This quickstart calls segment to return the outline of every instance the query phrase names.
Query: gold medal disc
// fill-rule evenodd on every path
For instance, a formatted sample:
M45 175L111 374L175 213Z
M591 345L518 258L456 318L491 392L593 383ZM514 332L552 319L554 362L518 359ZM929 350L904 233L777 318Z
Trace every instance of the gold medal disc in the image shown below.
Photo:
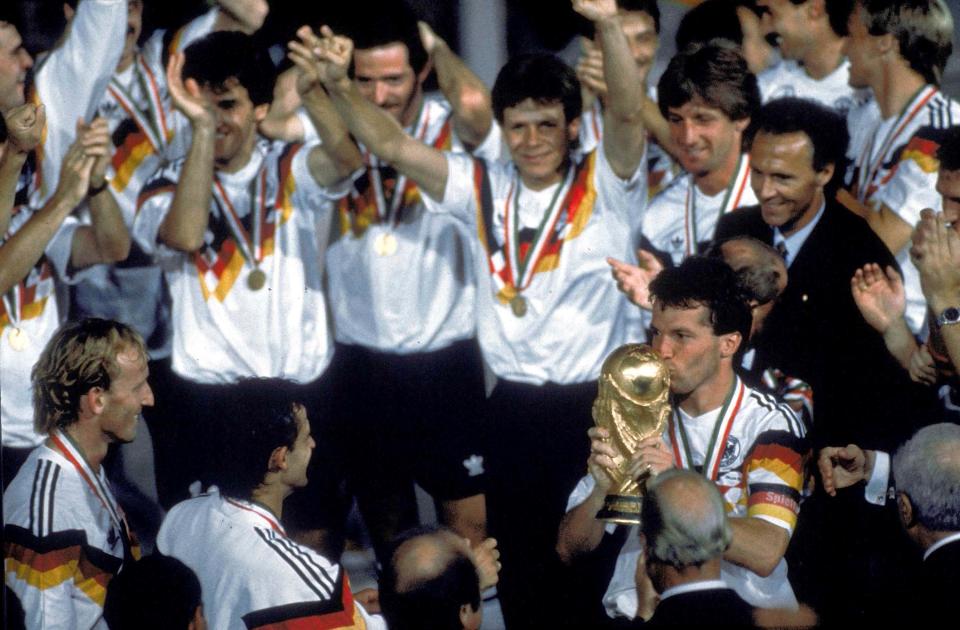
M21 352L27 348L30 340L26 332L20 328L13 328L8 334L8 340L9 344L14 351Z
M374 250L379 256L386 257L392 256L397 252L398 244L396 237L391 233L382 233L374 240Z
M249 273L247 280L247 284L250 289L254 291L259 291L265 286L267 277L264 271L260 269L254 269Z
M513 313L516 317L521 318L525 316L527 312L527 303L524 297L517 295L510 300L510 306Z

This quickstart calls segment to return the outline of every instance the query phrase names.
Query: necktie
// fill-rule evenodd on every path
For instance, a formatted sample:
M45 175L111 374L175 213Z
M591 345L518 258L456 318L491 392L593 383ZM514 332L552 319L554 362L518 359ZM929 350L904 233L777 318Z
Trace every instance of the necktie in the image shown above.
M779 241L774 247L784 260L785 262L788 258L788 251L786 245L784 241Z

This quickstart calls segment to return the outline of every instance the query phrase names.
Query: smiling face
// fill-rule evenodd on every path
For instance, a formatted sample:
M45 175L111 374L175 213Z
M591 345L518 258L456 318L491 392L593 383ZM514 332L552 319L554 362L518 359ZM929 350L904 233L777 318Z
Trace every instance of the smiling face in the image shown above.
M828 165L822 172L813 169L813 146L806 134L799 132L778 135L760 132L753 141L751 152L751 184L760 203L762 218L769 226L778 228L786 237L807 225L816 215L824 199L823 188L830 180L833 174L833 165Z
M256 141L257 124L266 116L268 104L255 106L251 100L247 89L234 78L229 78L225 85L218 89L205 86L201 88L202 94L212 102L217 115L216 134L214 153L217 169L226 172L236 172L249 161Z
M422 100L422 82L425 77L426 69L423 76L419 77L409 63L409 55L406 45L399 42L368 49L356 50L353 57L355 84L365 98L391 115L404 127L412 125Z
M679 149L678 157L684 169L696 176L703 176L722 168L740 156L742 133L749 124L749 120L733 121L719 109L709 105L696 95L692 100L680 107L669 107L667 118L671 137Z
M24 103L25 99L25 84L27 72L33 65L33 61L29 54L23 47L23 43L18 31L14 26L4 22L0 22L0 112L5 112Z
M658 34L656 33L654 20L648 13L641 11L619 11L618 16L622 30L627 40L631 54L640 71L642 79L645 80L652 66L658 48Z
M561 180L563 176L562 170L568 161L571 143L576 138L579 131L579 118L569 123L565 119L563 107L560 103L540 104L531 99L526 99L515 106L505 108L503 115L503 132L509 151L525 185L535 190L540 190Z
M673 393L682 396L690 395L699 388L716 380L721 372L720 364L723 356L724 344L728 344L733 337L739 339L739 334L716 335L709 321L709 310L703 304L693 308L664 307L655 303L653 311L651 329L653 347L660 355L670 373L670 388Z
M127 443L133 441L136 436L138 420L143 406L153 406L154 400L152 389L147 381L149 373L145 357L136 348L126 347L118 353L116 361L120 371L119 375L111 379L110 387L102 394L103 408L100 414L100 431L112 442Z

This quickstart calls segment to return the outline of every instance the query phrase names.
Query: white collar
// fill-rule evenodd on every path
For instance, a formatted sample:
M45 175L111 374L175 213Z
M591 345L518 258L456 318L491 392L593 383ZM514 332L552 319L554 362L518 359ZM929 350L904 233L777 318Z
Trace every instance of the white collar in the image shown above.
M929 547L925 552L923 558L924 562L935 551L940 548L956 541L960 541L960 532L956 532L938 541Z
M662 601L672 596L693 592L708 590L725 589L729 588L728 584L720 579L713 579L681 584L668 588L661 595L660 599Z
M773 242L774 246L781 242L785 244L787 250L786 265L789 268L809 236L820 220L825 210L825 199L812 221L798 231L787 237L782 234L778 228L774 228L774 237Z

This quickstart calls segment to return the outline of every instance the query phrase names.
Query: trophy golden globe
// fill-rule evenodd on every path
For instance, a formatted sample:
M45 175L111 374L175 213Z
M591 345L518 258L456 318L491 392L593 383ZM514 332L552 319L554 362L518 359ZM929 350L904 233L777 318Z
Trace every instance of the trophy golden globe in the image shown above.
M598 384L598 395L593 404L592 413L595 424L608 431L610 443L619 454L614 459L616 469L607 471L613 481L611 492L605 497L604 506L597 514L598 519L616 523L631 524L639 523L643 478L639 482L628 473L631 457L638 449L640 442L649 437L662 434L666 427L671 410L669 399L670 376L667 368L657 353L645 344L626 344L611 353L604 362Z

